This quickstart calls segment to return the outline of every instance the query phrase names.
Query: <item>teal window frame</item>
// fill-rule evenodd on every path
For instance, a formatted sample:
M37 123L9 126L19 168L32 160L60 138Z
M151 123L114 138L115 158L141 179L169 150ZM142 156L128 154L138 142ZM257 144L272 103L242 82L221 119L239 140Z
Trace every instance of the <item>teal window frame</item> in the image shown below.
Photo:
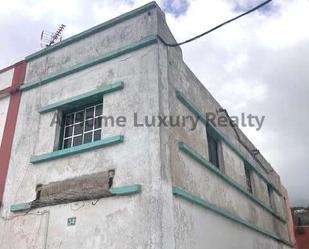
M103 104L103 96L109 93L120 90L124 89L124 84L121 80L110 84L106 84L102 85L91 91L63 100L44 106L39 110L39 114L43 114L54 111L60 113L62 117L60 123L57 128L58 129L54 150L51 152L39 155L32 155L29 161L33 164L35 164L67 156L92 150L99 148L104 147L123 142L124 140L123 135L112 135L93 142L79 145L72 147L64 149L59 149L62 144L63 136L63 116L65 113L74 111L93 104L98 102Z

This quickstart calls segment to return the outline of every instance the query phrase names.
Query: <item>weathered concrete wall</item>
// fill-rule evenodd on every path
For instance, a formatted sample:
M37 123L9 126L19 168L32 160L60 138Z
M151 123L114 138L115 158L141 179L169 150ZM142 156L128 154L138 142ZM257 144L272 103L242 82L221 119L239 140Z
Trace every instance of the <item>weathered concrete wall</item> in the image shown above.
M62 236L58 239L55 238L48 242L49 248L56 248L61 244L64 249L70 244L78 245L78 241L85 241L95 229L95 224L99 225L97 217L109 217L109 214L114 213L114 218L107 222L110 228L109 237L95 244L93 248L107 247L112 248L145 248L148 244L152 248L162 248L160 236L161 226L161 220L159 208L162 204L155 199L159 194L159 175L160 159L159 148L160 144L158 127L146 128L132 127L133 111L137 111L141 116L158 114L158 84L156 64L157 57L155 45L147 48L94 67L88 70L72 75L35 89L23 93L13 149L14 156L11 161L4 200L6 215L10 204L34 200L36 185L61 180L72 177L111 169L115 169L116 173L114 180L114 187L137 183L143 185L143 195L134 197L125 197L113 202L114 198L109 199L110 206L103 204L104 210L98 206L90 206L88 220L83 227L83 235L76 242L76 236ZM100 85L110 83L121 79L125 85L123 90L103 96L104 115L123 115L128 117L128 127L108 127L103 130L103 135L123 134L125 140L122 144L35 165L30 164L30 156L53 151L55 136L55 126L49 127L53 116L52 112L42 115L38 113L39 108L49 103L55 102L94 89ZM65 223L68 216L64 215L65 211L54 212L58 207L49 208L53 218L50 219L49 234L64 234L67 228ZM106 229L101 229L98 236L107 236ZM77 217L77 222L87 218L81 215ZM70 204L62 208L70 211ZM127 243L129 237L135 238L132 242ZM131 199L138 200L134 203L129 204ZM96 221L91 225L86 223L92 220ZM82 242L79 248L84 248ZM105 203L105 199L99 201ZM144 223L146 219L150 223ZM87 206L83 209L88 210Z
M113 27L97 33L72 44L69 46L61 49L30 62L28 68L27 73L26 82L36 81L45 76L53 74L89 60L97 58L107 53L129 45L142 39L150 35L156 34L157 9L153 8L153 9L141 14L136 17L120 23L114 26Z
M170 140L170 155L172 175L172 184L182 188L191 193L207 200L211 203L251 223L264 230L269 231L285 240L289 240L286 224L276 218L272 214L237 190L213 173L189 157L178 149L178 141L184 142L194 149L207 159L209 157L205 124L199 121L196 129L192 130L188 127L179 127L171 129ZM212 241L211 245L215 248L226 248L232 240L229 236L217 238L208 233L209 228L218 235L222 235L219 231L224 230L223 234L235 233L233 231L238 224L229 226L230 221L224 219L215 214L209 214L204 220L202 212L209 212L190 204L190 208L181 211L179 206L188 204L180 204L175 199L176 205L174 218L175 224L176 248L203 248L208 241ZM216 113L221 107L190 70L181 60L181 54L172 48L166 49L164 46L160 52L168 54L168 73L169 111L170 115L195 116L177 98L175 93L178 89L197 106L202 113L211 112ZM223 163L222 172L246 188L244 165L243 160L222 143L221 145ZM234 237L234 248L277 248L279 243L274 240L252 231L245 231L246 235L242 234L246 228L237 228ZM263 175L276 185L273 178L269 177L267 171L259 165L251 155L237 140L237 135L232 127L218 127L223 133L245 156L252 164L259 168ZM267 186L263 180L255 175L253 180L253 184L256 192L255 196L269 206ZM239 243L243 235L248 236L241 247ZM222 224L216 224L215 219L222 219ZM282 214L282 209L278 206L277 214ZM215 246L215 238L222 245ZM259 243L265 246L259 247Z
M234 222L228 220L208 210L201 208L182 199L176 198L174 202L175 214L175 225L176 247L178 249L202 249L210 247L210 248L225 249L227 248L232 249L246 248L259 249L266 249L275 248L286 249L291 248L283 244L280 244L274 240L266 237L244 227Z
M265 204L268 205L270 205L270 201L268 193L267 184L254 172L252 172L252 176L253 190L255 196Z
M169 224L173 216L172 209L164 207L164 201L169 199L172 206L172 193L169 187L169 198L161 194L167 191L167 185L161 182L160 127L134 127L133 114L137 112L141 123L144 116L159 116L159 91L158 54L157 44L155 44L46 84L23 92L14 141L3 206L1 211L4 216L12 215L9 211L10 204L33 201L37 184L43 184L92 173L115 169L113 187L135 184L142 184L142 193L132 196L102 198L94 207L90 201L42 208L37 211L47 210L49 214L48 232L42 236L46 239L46 248L140 248L174 248L173 241L167 231L172 231L173 224ZM101 85L109 84L116 81L124 81L124 89L103 96L103 114L107 116L127 116L127 125L123 127L103 127L103 137L121 133L124 137L124 142L116 145L34 165L30 163L30 156L53 151L56 138L56 125L50 126L56 111L44 114L38 112L41 107L90 91ZM149 12L67 47L30 62L27 68L26 82L31 82L109 51L136 41L151 33L156 34L157 8ZM31 225L16 218L11 221L0 221L3 228L0 235L1 242L9 231L12 236L25 236L33 242L39 236L29 231L33 229ZM66 223L70 216L76 216L76 226L68 227ZM15 246L14 242L6 240L6 244L1 244L0 248L6 248L10 245ZM12 232L12 227L23 226L23 231ZM36 219L31 222L40 221Z
M46 248L46 236L48 232L49 215L48 211L44 213L35 215L28 215L16 217L15 219L5 222L0 222L1 233L0 234L1 243L0 248L14 248L37 249Z
M221 143L223 155L223 161L224 173L228 176L230 177L241 185L245 188L246 188L246 184L245 167L243 160L225 144Z

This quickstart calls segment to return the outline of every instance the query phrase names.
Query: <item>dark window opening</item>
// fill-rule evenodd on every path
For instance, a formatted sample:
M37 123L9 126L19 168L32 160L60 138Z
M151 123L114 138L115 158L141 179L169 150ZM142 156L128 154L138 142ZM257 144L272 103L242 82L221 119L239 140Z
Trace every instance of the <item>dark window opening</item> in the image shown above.
M109 188L111 188L113 184L113 180L115 175L115 170L110 170L108 171L109 179Z
M208 148L209 156L209 160L212 164L218 168L219 168L218 148L218 144L216 140L207 132Z
M267 185L268 194L269 198L269 203L271 208L273 209L272 198L272 191L274 190L272 190L270 185Z
M251 193L253 193L252 186L251 175L251 171L246 165L245 167L245 171L246 181L247 191Z
M42 184L38 184L36 187L36 199L34 200L39 200L41 196Z

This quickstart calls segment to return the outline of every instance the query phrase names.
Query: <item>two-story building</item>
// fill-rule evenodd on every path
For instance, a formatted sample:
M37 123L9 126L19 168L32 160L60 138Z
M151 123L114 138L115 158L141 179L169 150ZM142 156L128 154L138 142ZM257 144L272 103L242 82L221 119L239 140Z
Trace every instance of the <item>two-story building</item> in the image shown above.
M240 249L274 249L292 247L286 221L288 213L285 205L279 176L238 127L230 125L221 126L206 119L206 113L216 113L220 119L228 119L228 115L183 61L181 48L166 46L176 42L166 23L164 14L154 1L139 8L99 25L28 56L25 60L0 71L0 136L1 140L0 161L1 170L0 179L1 214L0 225L0 248L42 248L143 249L147 248L176 249Z

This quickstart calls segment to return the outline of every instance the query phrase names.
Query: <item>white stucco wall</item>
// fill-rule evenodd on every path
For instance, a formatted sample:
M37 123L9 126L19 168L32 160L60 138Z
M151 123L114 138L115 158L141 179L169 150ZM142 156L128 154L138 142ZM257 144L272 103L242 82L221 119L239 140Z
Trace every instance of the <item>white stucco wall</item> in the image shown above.
M35 189L37 184L43 184L86 174L115 169L113 187L142 184L142 193L133 196L113 197L101 199L95 206L89 201L37 209L32 212L49 211L48 232L42 235L46 241L46 248L129 248L173 248L173 242L163 232L174 226L168 224L172 218L172 210L169 208L169 215L165 214L163 201L168 198L162 196L161 166L160 149L160 129L156 127L144 128L134 127L133 115L136 111L140 117L149 116L158 116L159 110L158 61L157 44L155 44L108 61L59 79L45 85L23 92L21 100L6 187L1 212L3 216L13 216L9 209L12 204L29 202L35 199ZM124 81L124 89L103 96L103 115L127 116L127 125L123 127L103 127L103 136L116 135L120 134L124 136L124 142L116 145L33 165L29 162L31 156L53 151L56 135L56 126L49 126L55 112L42 114L38 112L41 107L93 90L99 86L109 84L118 81ZM31 82L72 66L109 51L134 42L155 31L157 8L153 10L79 42L31 62L27 65L26 82ZM23 230L14 232L18 236L27 236L31 241L40 236L28 231L32 229L30 224L38 222L37 218L22 225L23 220L17 218L9 221L0 220L1 229L0 240L6 241L0 248L8 248L8 244L14 247L16 243L4 238L11 227L23 226ZM67 217L77 216L76 227L67 227ZM73 211L76 205L83 206L77 211ZM135 29L134 21L139 24L139 29ZM35 248L41 248L40 242ZM91 44L90 49L83 49ZM172 196L169 188L170 201ZM32 243L28 243L30 249Z
M7 114L9 103L9 96L2 98L0 98L0 145L2 140L5 125Z
M291 247L289 247L283 244L277 242L277 241L259 234L221 216L216 214L209 210L204 209L179 198L176 198L174 202L175 214L175 221L176 249L202 249L206 248L227 249L225 248L234 249L244 248L261 249L278 248L287 249Z
M2 90L12 85L11 84L13 78L14 68L11 69L7 70L1 73L0 74L0 90Z
M6 120L9 102L9 96L5 97L0 98L0 145L2 140L4 128ZM11 86L12 80L13 78L14 68L13 68L0 73L0 91L10 86Z

